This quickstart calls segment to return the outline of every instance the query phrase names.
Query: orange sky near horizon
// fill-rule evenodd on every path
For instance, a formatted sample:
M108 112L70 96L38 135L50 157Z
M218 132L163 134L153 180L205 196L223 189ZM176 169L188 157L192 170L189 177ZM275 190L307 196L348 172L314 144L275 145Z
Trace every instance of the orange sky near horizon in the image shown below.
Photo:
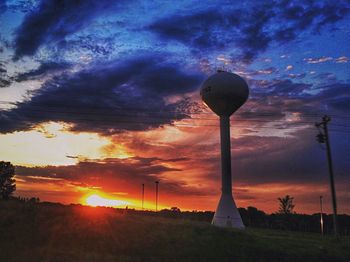
M42 201L57 202L65 204L76 204L91 205L85 200L93 194L112 201L120 201L120 203L106 206L122 208L126 207L141 210L141 186L136 193L134 188L125 188L125 192L130 190L130 193L120 192L105 192L98 188L84 188L61 181L57 184L58 180L39 182L38 181L29 185L18 176L16 177L18 189L16 195L23 197L39 197ZM294 196L295 211L299 213L311 214L319 212L318 207L320 195L328 195L328 188L323 186L319 187L315 186L311 195L315 196L311 199L308 193L310 189L306 186L299 185L267 184L267 185L251 187L234 187L233 192L236 204L240 207L244 207L253 206L268 213L272 213L277 212L279 205L277 198L285 196L285 192L292 192L290 195ZM215 194L207 196L181 196L162 192L162 184L160 183L158 210L174 207L178 207L182 210L187 211L197 210L198 211L215 211L216 206L220 196L219 191ZM149 210L155 210L155 185L148 185L145 189L144 209ZM331 199L328 197L324 197L324 212L331 213ZM344 207L344 203L340 203L339 213L348 213ZM101 206L105 206L102 202ZM254 195L255 197L249 197Z
M115 206L141 209L141 184L145 182L145 209L155 210L155 180L160 179L159 208L168 208L176 206L183 210L215 210L220 194L220 174L218 134L218 128L209 128L200 132L192 127L181 127L169 126L144 132L125 133L109 138L87 133L75 133L68 130L66 125L61 123L45 123L30 131L14 133L7 135L0 135L0 141L5 149L16 147L16 152L22 153L17 155L10 150L5 150L7 154L7 160L21 167L16 169L17 190L16 195L24 197L38 197L43 201L61 202L66 204L75 203L86 204L86 198L92 195L96 195L112 201L121 201ZM240 207L254 206L268 213L272 213L278 210L278 197L282 197L288 194L295 198L295 211L309 214L319 212L318 207L319 196L323 194L325 203L324 211L331 213L328 184L279 183L264 183L252 185L239 181L235 173L235 160L233 160L233 190L236 203ZM159 158L144 164L155 168L162 168L157 175L152 175L152 169L144 182L142 176L134 180L131 173L124 179L122 175L114 177L107 168L99 172L99 168L92 170L83 166L79 167L69 174L55 172L65 167L69 173L69 168L79 166L82 162L89 166L89 161L103 165L110 164L110 169L118 173L113 164L136 165L144 159L150 159L155 157ZM342 201L343 191L339 192L339 213L349 213L349 207ZM239 148L233 147L233 153L241 154L252 149L243 147ZM55 153L47 154L47 147L52 148L51 153L59 143L60 146ZM234 139L243 136L238 128L233 135ZM31 149L31 143L35 140L37 146ZM21 174L21 169L26 168L27 175ZM210 162L201 160L210 158L217 159ZM140 142L142 141L152 141L151 145ZM139 166L135 170L142 170L145 166ZM215 175L209 179L208 172ZM208 147L213 147L213 151L207 151ZM176 159L180 154L184 159ZM51 168L47 173L41 173ZM24 160L28 163L25 168Z
M278 211L278 197L294 196L295 212L311 214L320 211L319 198L323 195L325 212L332 213L326 145L314 139L318 135L324 136L325 131L315 126L326 115L332 119L328 124L339 213L350 213L350 109L349 46L350 1L197 1L195 5L189 1L114 1L0 1L0 161L10 161L16 168L17 189L14 195L24 197L38 197L43 201L84 204L95 203L141 209L141 185L145 184L145 208L155 210L155 181L159 181L159 208L177 207L183 210L215 210L219 200L221 188L221 171L219 118L201 101L200 88L208 77L221 71L237 74L244 79L249 88L248 100L231 117L231 149L233 194L238 207L253 206L268 213Z

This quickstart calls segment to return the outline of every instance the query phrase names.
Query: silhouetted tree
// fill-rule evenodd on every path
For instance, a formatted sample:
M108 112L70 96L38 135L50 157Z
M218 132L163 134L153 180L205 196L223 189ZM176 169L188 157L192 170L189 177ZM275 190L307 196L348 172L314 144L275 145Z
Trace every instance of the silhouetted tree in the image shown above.
M177 207L171 207L170 211L171 210L173 212L181 212L181 210Z
M29 203L39 203L40 201L40 199L35 197L32 197L26 201Z
M258 227L262 226L266 224L266 219L265 221L266 214L262 211L257 209L257 208L250 206L248 206L247 209L247 213L248 225L254 226L258 226Z
M283 214L287 215L295 213L294 212L293 210L295 206L293 203L293 200L294 198L288 195L286 195L286 196L282 198L278 198L280 204L278 212L279 214Z
M11 195L16 189L15 179L13 178L15 174L15 169L13 165L9 162L0 161L0 194L3 200L4 199L8 199Z

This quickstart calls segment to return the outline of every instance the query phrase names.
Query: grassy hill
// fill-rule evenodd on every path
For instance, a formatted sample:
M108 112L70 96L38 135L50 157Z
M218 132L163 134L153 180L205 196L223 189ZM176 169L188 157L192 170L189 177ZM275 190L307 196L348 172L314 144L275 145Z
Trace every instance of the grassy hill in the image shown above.
M249 228L243 231L216 228L205 222L147 216L142 214L126 213L119 210L108 208L97 208L77 206L67 206L43 204L32 204L13 201L0 201L0 261L298 261L349 261L350 255L350 237L343 237L338 241L329 236L322 238L319 234L289 232Z

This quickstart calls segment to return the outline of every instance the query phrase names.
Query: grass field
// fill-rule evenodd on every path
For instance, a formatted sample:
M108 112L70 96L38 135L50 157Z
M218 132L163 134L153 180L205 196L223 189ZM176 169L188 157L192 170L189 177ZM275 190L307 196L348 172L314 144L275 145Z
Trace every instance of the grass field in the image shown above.
M5 202L0 200L0 261L350 261L350 237L342 238L338 241L332 238L309 233L297 233L249 228L243 231L216 228L205 222L200 222L178 219L155 217L129 213L123 213L117 210L106 208L100 208L21 203L11 201Z

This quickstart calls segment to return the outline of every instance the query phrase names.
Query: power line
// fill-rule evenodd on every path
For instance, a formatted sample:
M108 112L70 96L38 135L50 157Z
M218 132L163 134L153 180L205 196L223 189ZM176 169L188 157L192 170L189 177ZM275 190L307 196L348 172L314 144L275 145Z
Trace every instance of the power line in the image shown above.
M94 121L99 122L110 123L116 119L110 118L106 118L105 115L97 115L100 116L104 116L104 118L78 118L71 113L66 116L67 112L59 111L51 111L49 112L60 114L64 114L65 119L60 121L71 121L75 120L82 121ZM249 121L253 122L272 123L292 125L303 125L312 124L312 122L299 121L297 122L291 122L280 120L267 120L255 119L257 120L249 119L250 120L242 119L237 119L232 122L249 122ZM138 117L154 120L165 119L169 120L167 122L178 121L204 120L205 121L207 120L218 121L218 119L213 119L186 117L176 119L172 119L163 117L144 115L138 115ZM45 120L43 116L37 115L21 115L15 114L10 117L21 118L27 120L33 118L39 118ZM151 123L167 124L159 121L136 121L138 122L128 120L124 120L118 119L117 122L130 123L128 122L143 123ZM216 124L194 124L194 126L219 126ZM109 116L116 117L116 116L123 117L130 117L130 115L122 114L115 114ZM332 126L339 127L350 127L345 125L338 125L336 124ZM56 117L62 117L60 116L49 116L57 121L59 119L54 119ZM45 111L34 110L31 112L36 112L40 113ZM95 114L83 113L81 114L86 115L93 115ZM251 125L246 127L257 127ZM177 125L182 125L181 123L177 123ZM271 127L265 127L268 128L273 128ZM77 113L78 115L82 113ZM49 119L45 121L50 121ZM239 124L235 126L240 126Z
M65 105L64 108L72 108L89 110L89 109L93 110L97 109L102 110L110 110L126 112L131 111L155 113L169 113L201 115L201 114L208 115L215 115L211 112L203 112L205 111L197 112L198 111L192 112L183 112L178 110L162 109L161 111L157 110L150 110L146 108L138 107L140 108L134 107L124 107L120 108L116 107L111 108L107 107L103 107L81 106L74 106L70 105L70 106ZM245 117L249 117L249 115L257 116L278 117L283 115L269 112L254 112L244 111L242 112L238 112L237 115L244 115ZM62 105L39 105L31 104L26 106L28 110L28 107L33 107L42 108L46 110L48 108L62 108ZM318 118L322 115L318 113L302 113L298 117ZM337 118L349 118L350 120L350 115L329 114L330 117ZM16 105L17 106L22 104L20 103L16 103L8 101L0 100L0 103Z
M209 127L218 128L218 124L206 124L184 123L174 123L175 120L163 121L164 122L156 121L159 119L154 118L155 121L144 121L136 120L137 121L129 120L122 120L118 119L118 120L112 122L111 119L84 118L78 118L73 116L69 116L69 117L63 120L57 119L42 119L42 117L33 115L29 116L23 116L15 115L12 117L26 121L30 121L30 119L36 119L43 120L40 122L52 121L75 122L79 121L86 122L98 123L102 125L109 125L107 126L115 125L119 123L125 124L146 125L144 124L151 125L156 125L160 126L167 125L182 127ZM303 126L302 124L294 123L287 123L291 126L285 127L261 126L253 125L235 124L234 127L238 127L254 129L258 129L281 130L286 130L298 127ZM350 130L346 130L332 129L332 131L337 132L349 134ZM192 119L184 119L188 121ZM265 122L271 123L271 121L267 121Z
M174 114L157 116L151 115L137 115L138 118L147 119L152 121L139 120L134 121L127 119L119 119L115 122L110 122L116 120L112 117L133 117L136 115L124 110L119 110L124 113L92 112L81 112L62 110L34 109L30 109L26 108L26 112L48 113L47 112L64 115L62 116L50 116L56 121L80 121L95 122L107 125L118 123L122 123L142 125L142 124L157 125L164 125L169 124L174 126L195 127L218 127L218 124L199 124L195 123L196 120L203 121L219 121L215 118L199 117L187 116L193 113L181 113L173 110ZM314 122L305 121L289 122L285 120L255 119L249 118L247 119L233 119L234 126L238 127L260 129L273 129L278 130L289 129L303 125L310 125ZM268 123L281 125L284 124L289 126L274 126L265 127L267 126L247 125L242 124L238 125L234 123L243 122ZM41 116L29 115L24 116L12 115L13 117L27 121L33 118L41 119L43 123L45 120ZM76 115L95 116L104 117L102 118L77 118ZM333 124L332 127L341 127L350 128L349 125ZM346 130L342 130L332 129L333 132L349 133L350 131ZM187 123L174 123L174 121L186 121ZM60 120L59 118L64 116L65 119ZM168 121L159 121L159 119L164 119ZM53 109L58 107L49 106ZM270 114L270 116L277 116L274 114ZM187 122L192 120L192 124ZM39 106L39 108L44 108L43 106ZM159 110L156 114L160 114ZM6 101L0 101L1 103ZM46 121L50 121L48 118Z
M122 114L121 113L91 112L86 112L66 111L52 110L48 110L26 109L26 112L41 112L45 113L49 112L59 114L70 114L69 117L73 114L78 115L93 115L106 117L123 117L127 116L134 117L131 113L126 112ZM162 116L156 115L158 116L143 115L142 114L137 116L149 119L165 119L174 118L173 120L190 120L213 121L218 121L218 118L195 117L184 117L184 113L178 116L176 115ZM292 123L287 120L278 120L256 119L233 119L232 122L253 122L284 123L289 124ZM313 124L313 122L305 121L297 121L292 124ZM350 128L350 125L343 125L335 124L332 126Z

